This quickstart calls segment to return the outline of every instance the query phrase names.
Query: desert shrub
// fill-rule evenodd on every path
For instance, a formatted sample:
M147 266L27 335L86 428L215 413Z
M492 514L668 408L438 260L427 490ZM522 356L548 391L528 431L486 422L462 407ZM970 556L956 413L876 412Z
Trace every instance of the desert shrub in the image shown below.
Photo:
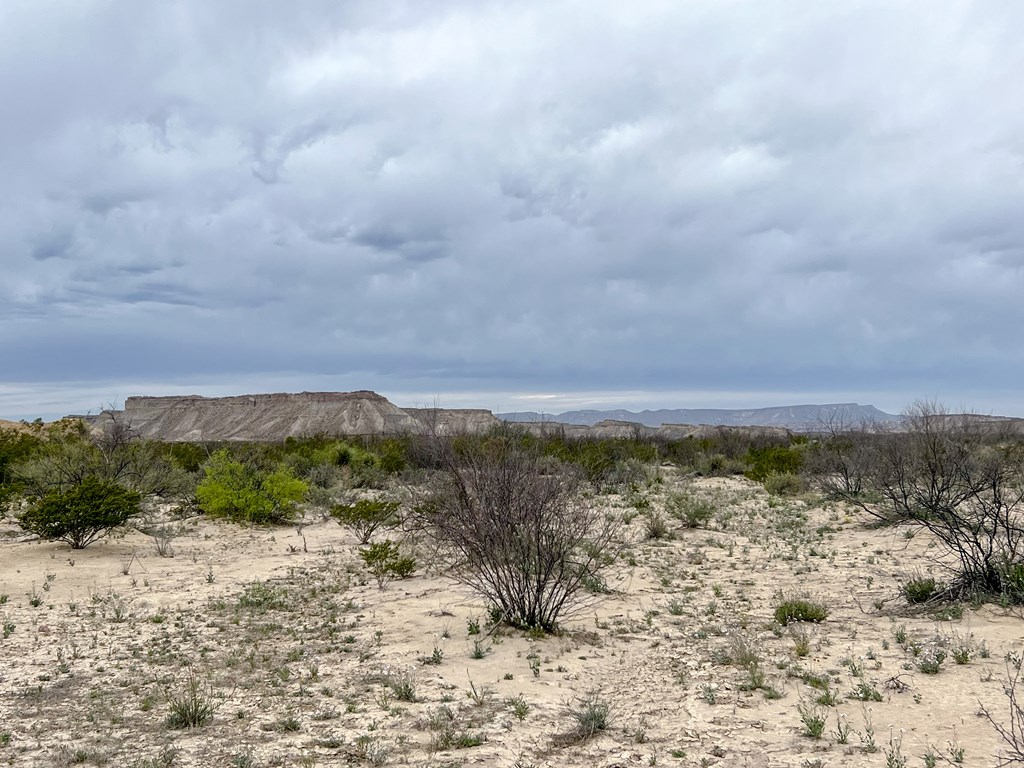
M611 723L611 706L596 693L591 692L566 704L567 712L575 722L567 740L577 743L581 743L589 740L599 733L608 729Z
M398 502L379 499L361 499L353 504L342 505L338 504L331 508L331 515L340 524L352 530L356 535L360 544L367 544L378 529L394 527L398 522L397 511L399 507Z
M825 620L829 612L824 604L804 598L788 598L779 603L774 610L774 618L777 623L784 626L794 622L810 622L817 623Z
M399 545L389 540L381 542L374 543L360 550L360 556L366 566L377 582L379 588L383 590L388 583L396 578L406 578L412 575L417 567L415 558L408 556L402 556Z
M903 583L900 587L901 593L908 603L915 604L923 603L935 596L938 590L938 585L936 581L933 577L927 577L919 575Z
M66 418L48 426L40 432L41 442L27 459L11 466L10 472L26 495L38 498L51 491L67 491L80 484L87 477L118 485L146 496L157 495L166 498L182 495L189 485L188 473L174 466L163 448L155 442L141 439L118 414L106 412L98 416L92 432L81 419Z
M679 520L682 525L687 528L699 528L705 526L713 517L715 510L714 505L709 500L700 498L688 491L677 491L669 494L665 504L667 513Z
M664 516L660 513L656 511L652 511L645 515L645 534L648 539L657 540L666 540L672 538L672 532Z
M796 495L803 492L807 489L807 484L803 477L799 475L791 473L774 473L766 476L763 480L763 485L767 492L774 495L783 496L789 496Z
M453 576L499 608L507 623L524 628L538 627L548 631L556 629L559 619L576 607L600 573L611 562L618 522L595 506L582 504L578 492L580 471L543 455L534 444L524 444L515 434L493 436L486 442L475 442L466 450L442 441L436 451L444 467L431 498L416 507L415 515L439 545L439 555L446 561Z
M13 469L19 464L29 461L37 451L41 450L43 445L42 438L37 434L41 429L41 425L34 432L18 429L0 428L0 506L8 499L21 490L21 485L16 479Z
M46 493L27 509L17 520L20 527L47 540L58 540L66 542L74 549L81 549L116 528L124 525L140 513L141 495L114 483L87 476L79 483L66 490L55 489Z
M730 458L724 454L716 453L702 457L697 464L696 470L699 475L713 477L727 476L741 474L745 471L746 465L742 460Z
M1024 505L1024 455L1016 435L1001 433L999 423L946 412L941 406L931 403L917 403L905 413L900 432L858 437L854 442L857 449L832 457L844 467L831 476L855 476L864 490L855 493L844 489L846 481L830 483L833 492L866 511L884 524L899 523L926 529L959 564L958 572L944 591L951 598L1003 594L1006 569L1024 563L1024 529L1020 518Z
M804 449L800 444L790 446L771 446L759 448L751 448L744 457L748 467L744 474L751 479L759 482L763 482L772 475L784 474L789 475L797 475L801 470L804 460Z
M309 486L296 477L288 467L281 465L269 473L233 459L226 449L214 453L204 466L204 477L196 489L196 498L201 509L209 515L252 524L272 524L288 522L293 516L297 505L305 496Z

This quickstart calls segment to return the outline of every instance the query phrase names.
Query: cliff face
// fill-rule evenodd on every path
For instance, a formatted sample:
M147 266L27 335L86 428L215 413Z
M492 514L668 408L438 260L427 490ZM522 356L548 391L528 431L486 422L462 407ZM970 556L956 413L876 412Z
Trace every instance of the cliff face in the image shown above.
M169 442L233 441L278 442L287 438L318 435L353 436L435 433L440 434L483 433L503 422L485 409L435 409L399 408L383 397L369 390L348 393L306 392L295 394L265 394L212 398L195 395L156 397L131 397L126 400L124 414L130 424L142 437ZM589 426L535 422L516 425L536 434L560 434L567 437L616 438L644 438L656 436L665 438L704 437L730 430L785 436L788 430L769 427L698 427L686 425L664 425L656 429L632 422L608 420Z
M348 393L326 393L268 394L213 398L197 396L131 397L126 400L124 412L131 425L144 437L167 441L242 441L265 442L280 441L288 437L309 436L318 434L341 435L375 435L422 431L422 424L381 396L368 390Z

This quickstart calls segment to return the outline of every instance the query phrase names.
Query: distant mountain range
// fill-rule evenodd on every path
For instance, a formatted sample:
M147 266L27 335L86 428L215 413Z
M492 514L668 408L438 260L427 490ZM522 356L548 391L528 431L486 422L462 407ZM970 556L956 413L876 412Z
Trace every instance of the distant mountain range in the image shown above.
M635 412L627 410L577 410L554 414L542 414L533 411L495 414L504 421L530 422L541 421L590 426L605 420L626 421L656 427L666 424L715 425L726 426L771 426L803 431L817 430L830 423L851 426L864 424L900 421L900 416L886 413L871 405L845 404L796 405L749 409L663 409Z

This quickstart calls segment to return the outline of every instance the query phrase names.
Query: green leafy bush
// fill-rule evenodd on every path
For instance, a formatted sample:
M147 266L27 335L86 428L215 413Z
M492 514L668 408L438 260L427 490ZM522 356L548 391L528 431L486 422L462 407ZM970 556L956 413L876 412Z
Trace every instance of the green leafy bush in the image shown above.
M804 448L798 445L791 446L771 446L759 448L751 448L744 458L749 468L743 473L749 478L759 482L763 482L772 475L797 475L803 466L804 456Z
M401 555L399 546L390 540L385 541L371 544L360 551L360 556L363 560L367 568L376 580L380 589L384 589L388 582L396 578L406 578L412 575L417 567L415 558Z
M794 622L810 622L817 623L823 621L827 618L829 611L822 603L814 602L805 598L790 598L782 601L774 610L774 617L776 622L784 626Z
M353 504L345 505L337 504L331 510L331 515L342 525L351 529L356 535L360 544L367 544L375 532L381 528L393 528L398 522L397 511L400 506L397 502L379 499L361 499Z
M699 528L705 526L713 517L715 510L714 505L708 500L700 498L688 491L671 492L666 501L666 511L681 522L685 528Z
M290 468L281 465L269 472L236 461L225 448L213 454L204 466L204 477L195 490L200 509L214 517L224 517L236 522L255 524L278 524L292 520L297 504L306 496L308 485L295 477Z
M139 514L140 494L126 489L118 484L86 476L81 482L67 490L51 490L38 499L17 521L20 527L45 539L65 541L75 549L81 549L118 527L123 525Z

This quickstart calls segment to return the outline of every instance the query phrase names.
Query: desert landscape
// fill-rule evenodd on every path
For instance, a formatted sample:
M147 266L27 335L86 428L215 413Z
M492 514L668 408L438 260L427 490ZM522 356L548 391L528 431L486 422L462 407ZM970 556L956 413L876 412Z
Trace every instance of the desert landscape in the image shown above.
M905 584L944 579L955 565L929 532L911 524L881 526L861 509L809 489L773 493L742 475L707 476L662 460L632 467L628 482L582 486L574 502L616 524L599 582L581 591L554 631L509 626L486 599L450 573L451 564L400 512L385 533L417 561L413 573L375 575L358 530L307 504L289 525L241 525L163 504L151 507L146 524L120 528L82 550L25 533L12 506L0 528L0 763L12 765L243 766L389 765L622 766L818 766L997 765L1011 754L995 726L1014 726L1006 689L1024 658L1024 613L1019 605L990 599L907 602ZM416 486L394 475L378 488L348 488L347 500L390 498L402 511L415 507Z

